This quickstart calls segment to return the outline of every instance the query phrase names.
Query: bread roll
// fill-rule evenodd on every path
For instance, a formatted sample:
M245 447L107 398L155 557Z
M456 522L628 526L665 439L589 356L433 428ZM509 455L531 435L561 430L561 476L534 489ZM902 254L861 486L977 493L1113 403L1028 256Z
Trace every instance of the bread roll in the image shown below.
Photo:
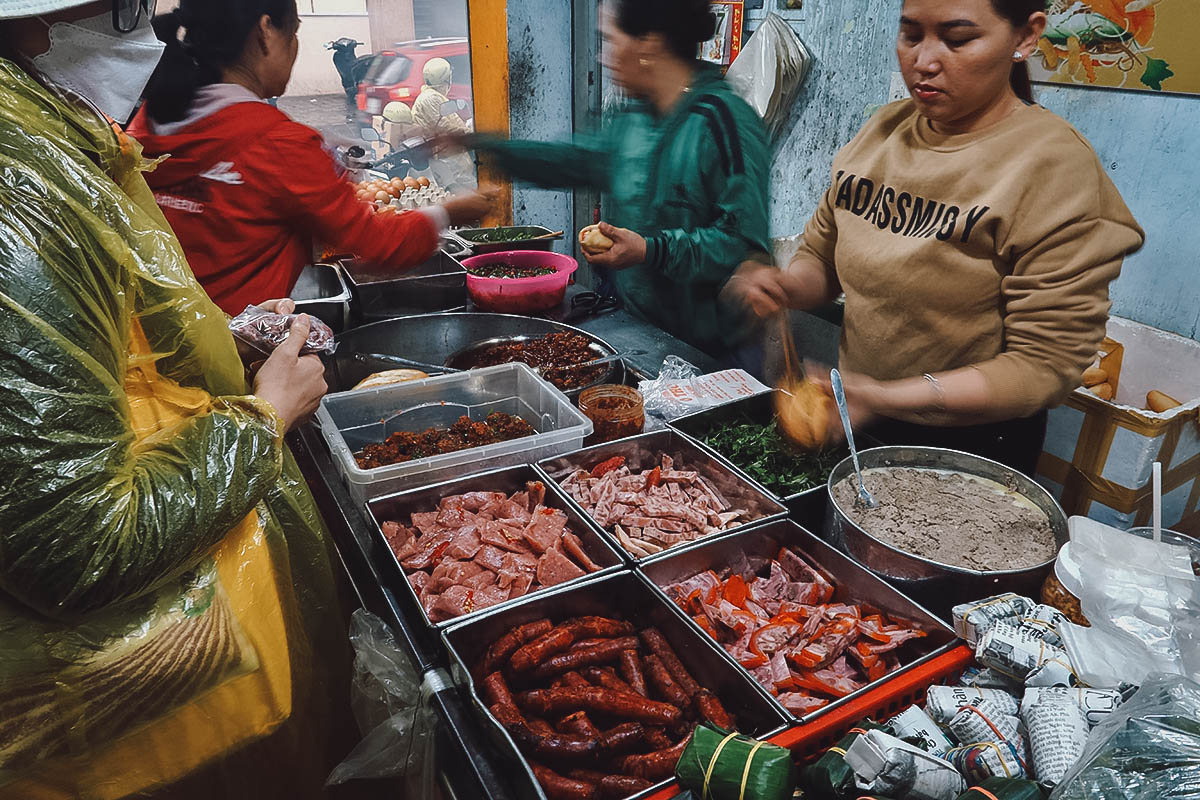
M589 255L595 255L609 250L615 243L601 232L597 224L593 224L582 229L579 233L579 243L583 252Z
M1163 412L1182 405L1182 403L1160 391L1155 390L1148 392L1146 403L1148 410L1155 412Z
M1111 384L1106 383L1102 383L1094 386L1088 387L1088 390L1101 399L1107 401L1113 400L1114 392Z
M800 447L811 450L823 447L829 440L832 426L837 414L835 401L815 383L806 380L801 382L780 387L790 394L778 394L776 404L780 430L789 440Z
M427 373L415 369L401 368L374 373L363 380L353 387L354 389L369 388L422 379L430 377Z
M1097 367L1091 367L1084 371L1082 379L1083 386L1087 387L1091 387L1108 382L1109 378L1108 374L1104 369Z

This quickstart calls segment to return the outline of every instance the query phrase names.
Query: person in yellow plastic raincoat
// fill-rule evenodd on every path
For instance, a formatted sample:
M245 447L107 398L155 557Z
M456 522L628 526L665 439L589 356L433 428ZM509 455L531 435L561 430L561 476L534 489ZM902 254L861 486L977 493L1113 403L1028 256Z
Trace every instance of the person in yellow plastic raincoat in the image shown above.
M445 58L432 58L423 66L423 77L425 84L413 104L412 113L414 128L422 136L430 140L450 134L465 134L471 132L472 126L465 122L457 112L446 110L453 79L452 67ZM429 166L439 186L451 191L473 188L477 182L474 165L469 156L462 152L435 150Z
M318 359L298 356L305 321L258 371L252 394L225 320L195 280L144 181L140 148L103 118L127 119L157 59L147 0L15 0L0 5L0 479L0 798L258 798L319 796L331 762L323 748L334 699L346 684L327 669L349 652L336 602L326 532L282 436L287 428L314 408L325 388Z

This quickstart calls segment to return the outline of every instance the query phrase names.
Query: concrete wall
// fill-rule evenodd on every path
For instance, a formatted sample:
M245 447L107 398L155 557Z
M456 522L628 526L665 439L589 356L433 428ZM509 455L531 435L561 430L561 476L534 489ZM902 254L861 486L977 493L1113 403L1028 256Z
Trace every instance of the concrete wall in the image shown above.
M510 124L512 137L546 140L566 140L572 135L572 89L571 12L569 0L508 0L508 21L510 92ZM513 193L513 215L515 224L537 224L566 231L568 242L572 236L571 193L541 190L516 184ZM555 249L563 249L560 242Z
M1127 260L1122 276L1112 287L1114 313L1195 338L1200 337L1200 234L1196 208L1194 170L1200 162L1200 97L1037 85L1037 100L1072 123L1090 140L1131 209L1148 233L1145 248ZM778 144L772 169L772 233L777 237L801 231L828 179L833 154L861 127L875 106L886 102L895 62L894 45L901 0L808 0L803 10L782 12L816 56L815 66ZM509 0L509 31L513 84L513 135L550 138L568 133L571 55L568 0ZM567 196L519 188L513 210L519 220L551 224L566 207ZM748 12L753 27L763 10Z
M1194 338L1200 335L1200 232L1196 207L1195 170L1200 161L1200 142L1195 133L1200 123L1200 97L1064 87L1034 86L1038 101L1070 121L1089 139L1148 236L1145 248L1127 260L1121 277L1113 286L1114 313ZM817 61L778 145L772 171L772 233L778 236L800 231L828 182L831 159L867 119L872 107L887 100L891 72L896 69L894 43L901 0L844 0L840 2L809 1L802 12L786 12L789 21L815 55Z

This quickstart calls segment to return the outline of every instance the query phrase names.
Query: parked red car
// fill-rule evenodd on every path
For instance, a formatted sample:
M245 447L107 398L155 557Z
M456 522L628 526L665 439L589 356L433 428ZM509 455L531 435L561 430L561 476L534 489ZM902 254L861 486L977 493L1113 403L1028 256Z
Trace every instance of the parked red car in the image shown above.
M445 58L453 69L453 82L449 95L450 100L471 101L471 74L468 39L459 37L449 38L434 38L397 43L390 48L378 52L357 91L357 107L368 125L371 117L380 114L388 103L398 101L412 105L424 85L423 72L426 62L434 58Z

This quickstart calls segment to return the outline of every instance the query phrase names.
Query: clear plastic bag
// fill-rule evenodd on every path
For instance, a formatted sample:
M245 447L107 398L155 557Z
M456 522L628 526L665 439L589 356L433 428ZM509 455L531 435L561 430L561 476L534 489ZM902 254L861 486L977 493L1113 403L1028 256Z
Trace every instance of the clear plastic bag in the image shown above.
M230 331L241 341L266 355L270 354L285 341L297 314L281 314L269 311L251 304L229 322ZM310 329L305 343L301 349L301 355L316 353L334 354L337 346L332 329L321 320L310 315Z
M647 432L662 428L668 422L683 416L770 390L743 370L734 369L702 375L696 367L681 358L671 355L664 360L658 378L640 383L638 388L643 397L646 421L643 429Z
M1134 800L1166 800L1200 797L1200 683L1182 676L1158 674L1148 679L1136 693L1093 730L1083 755L1051 795L1051 800L1090 800L1094 798Z
M365 739L331 772L326 785L332 786L351 780L405 776L407 797L432 797L435 773L433 753L436 719L425 683L382 619L362 608L352 614L350 640L355 653L351 693L352 711Z
M801 40L788 24L778 15L770 13L747 42L728 70L726 77L736 91L762 118L771 139L775 139L781 130L811 66L811 55Z
M1065 624L1061 633L1075 671L1086 684L1096 687L1115 687L1124 682L1139 684L1152 672L1200 675L1200 582L1192 572L1190 558L1186 548L1150 541L1080 517L1071 518L1070 571L1087 578L1067 587L1080 598L1083 613L1093 625L1088 628Z

